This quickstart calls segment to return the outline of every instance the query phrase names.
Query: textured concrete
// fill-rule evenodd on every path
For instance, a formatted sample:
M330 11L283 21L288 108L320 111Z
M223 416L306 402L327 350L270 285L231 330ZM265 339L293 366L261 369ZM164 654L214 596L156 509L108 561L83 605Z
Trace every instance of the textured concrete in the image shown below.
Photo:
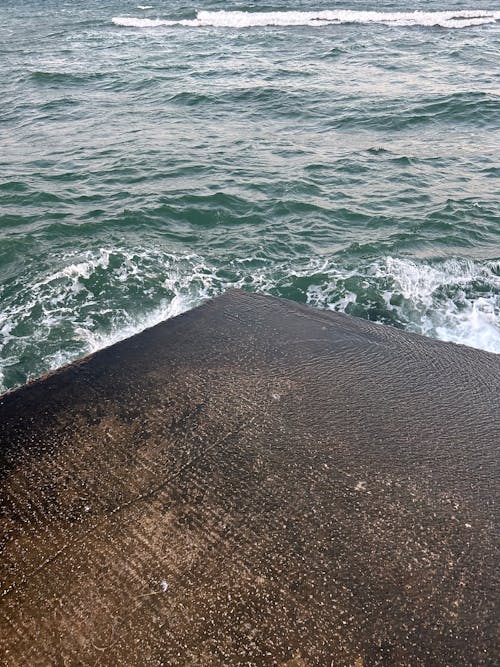
M495 536L500 359L492 354L427 339L339 314L324 313L277 299L232 292L0 398L1 551L0 662L5 665L246 665L371 667L377 665L475 667L497 664L495 612L498 554Z

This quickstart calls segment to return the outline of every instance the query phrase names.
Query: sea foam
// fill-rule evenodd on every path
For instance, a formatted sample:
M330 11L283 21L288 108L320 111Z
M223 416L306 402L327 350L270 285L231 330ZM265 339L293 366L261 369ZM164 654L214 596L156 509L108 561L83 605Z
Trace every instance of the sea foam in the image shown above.
M433 262L387 257L346 266L333 257L280 262L249 257L237 257L223 261L195 254L178 254L159 250L110 247L88 252L67 254L57 260L61 268L39 275L37 280L26 286L20 277L18 288L10 297L0 294L0 300L4 305L0 330L0 391L123 339L200 304L208 298L221 294L229 288L237 288L304 301L312 306L361 316L436 338L500 353L500 263L496 261L476 262L460 258Z
M500 354L500 262L477 263L463 258L445 260L435 264L413 261L408 259L388 257L376 265L373 273L375 277L388 278L393 287L383 294L388 308L393 308L406 328L425 335L490 351Z
M418 26L427 27L464 28L494 23L500 20L500 11L476 9L478 10L455 10L424 12L420 11L408 12L390 12L343 10L303 11L250 12L240 11L198 11L195 19L174 20L148 19L133 17L114 17L112 20L115 25L126 27L147 28L166 26L240 28L271 26L322 26L334 24L378 24L407 27Z

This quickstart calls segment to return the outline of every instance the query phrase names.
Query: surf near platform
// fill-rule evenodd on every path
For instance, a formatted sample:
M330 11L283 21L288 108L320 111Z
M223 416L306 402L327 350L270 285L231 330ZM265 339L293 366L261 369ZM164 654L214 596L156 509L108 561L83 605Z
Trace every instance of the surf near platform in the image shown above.
M292 667L323 665L366 667L377 665L494 665L496 658L497 545L495 535L500 359L493 354L428 339L340 314L323 312L279 299L234 291L0 397L0 431L2 528L0 626L3 665L278 665Z

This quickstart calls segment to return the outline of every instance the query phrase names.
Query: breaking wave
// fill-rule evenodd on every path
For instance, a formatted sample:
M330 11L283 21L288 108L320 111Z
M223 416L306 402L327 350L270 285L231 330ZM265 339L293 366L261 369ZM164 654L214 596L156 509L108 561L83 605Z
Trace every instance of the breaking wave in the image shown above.
M59 257L60 269L54 272L47 270L29 284L21 278L0 288L0 302L4 304L0 334L0 390L5 390L93 351L100 349L191 308L233 287L289 298L321 308L344 312L437 338L500 353L500 261L477 262L461 259L450 259L432 263L399 258L387 257L350 268L332 258L279 263L253 257L239 257L218 261L195 254L178 254L157 250L130 251L114 247Z
M364 11L350 10L294 11L258 12L234 11L198 11L194 19L169 20L132 17L113 17L112 22L118 26L140 28L151 28L167 26L241 28L271 26L323 26L335 24L380 24L391 26L410 27L414 26L452 28L465 28L495 23L500 20L500 11L478 10L465 10L397 12Z

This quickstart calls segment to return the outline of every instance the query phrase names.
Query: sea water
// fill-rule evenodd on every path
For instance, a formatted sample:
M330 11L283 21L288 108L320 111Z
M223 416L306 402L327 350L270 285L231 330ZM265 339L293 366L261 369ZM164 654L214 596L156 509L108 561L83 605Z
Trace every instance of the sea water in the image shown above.
M445 340L500 352L500 7L489 0L377 0L273 0L258 2L235 0L152 0L143 4L126 0L2 0L0 7L0 390L5 390L192 307L232 287L285 297L320 308L337 310Z

